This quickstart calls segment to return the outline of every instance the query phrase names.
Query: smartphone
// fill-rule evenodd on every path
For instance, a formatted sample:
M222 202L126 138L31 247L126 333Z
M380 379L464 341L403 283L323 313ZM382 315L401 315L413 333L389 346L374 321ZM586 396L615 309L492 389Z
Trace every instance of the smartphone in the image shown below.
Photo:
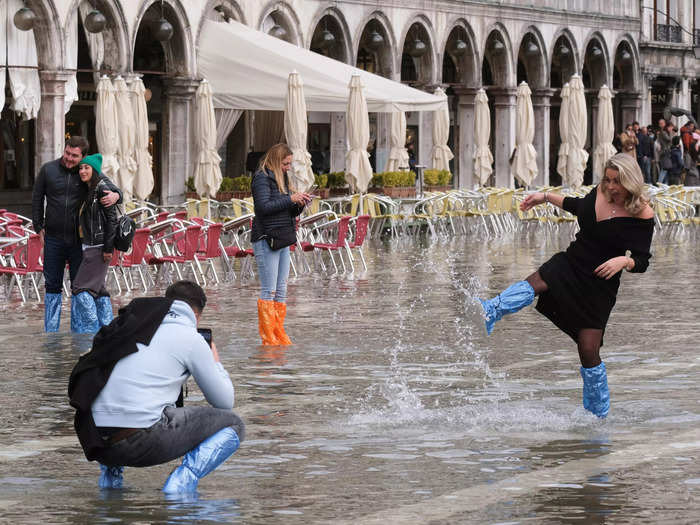
M211 347L212 341L212 330L208 328L198 328L197 330L200 335L202 335L202 336L209 346Z

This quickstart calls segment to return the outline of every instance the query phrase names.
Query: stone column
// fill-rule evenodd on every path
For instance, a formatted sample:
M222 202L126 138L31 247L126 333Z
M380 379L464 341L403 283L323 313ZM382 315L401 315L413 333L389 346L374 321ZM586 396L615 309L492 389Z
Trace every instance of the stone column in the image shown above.
M184 200L185 183L187 178L193 175L191 160L193 154L192 127L193 127L192 114L194 106L194 95L199 84L197 80L179 77L164 80L165 90L162 134L162 145L161 162L162 166L161 201L166 204L178 203Z
M550 117L551 99L556 90L549 88L540 88L533 91L532 99L535 122L534 146L537 153L538 174L532 185L549 185L549 158L551 138L550 135Z
M330 116L331 123L330 140L330 168L331 172L345 171L345 156L347 152L346 124L345 113L332 112Z
M488 90L489 98L494 97L495 117L495 125L492 134L494 138L495 186L504 187L510 188L514 186L514 181L511 173L509 160L514 148L515 140L516 98L516 88L498 88Z
M36 146L35 166L37 173L40 166L49 161L59 158L64 150L65 142L65 110L64 106L65 86L72 73L61 71L40 71L41 93L41 104L35 124ZM22 181L23 187L25 181Z
M641 94L636 92L626 93L621 92L616 96L620 97L620 106L621 110L622 126L626 126L627 124L638 120L639 113L642 102Z
M646 126L649 124L657 124L652 122L652 113L651 90L651 83L654 78L654 76L647 73L643 73L642 80L641 104L639 121L641 126Z
M459 170L456 175L455 188L473 188L479 181L475 179L474 170L474 158L475 139L474 135L475 107L475 97L478 90L475 88L454 88L455 96L458 96L458 112L457 117L459 124L459 151L455 151L454 154L459 157Z
M390 136L391 134L391 113L377 113L376 124L375 150L376 168L376 172L383 172L387 162L391 146Z
M432 168L432 157L433 139L432 134L434 111L420 111L419 116L418 147L417 156L417 164L425 166L428 170Z
M677 101L677 106L683 109L687 110L692 111L692 104L690 90L689 79L685 77L681 79L680 88L678 92ZM688 121L687 117L683 116L677 117L677 125L679 129L687 123Z

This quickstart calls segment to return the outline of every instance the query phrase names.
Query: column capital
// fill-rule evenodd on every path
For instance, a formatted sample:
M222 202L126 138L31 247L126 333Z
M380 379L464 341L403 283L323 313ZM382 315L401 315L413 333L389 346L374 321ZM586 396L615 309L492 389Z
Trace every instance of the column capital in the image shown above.
M40 83L42 96L65 96L65 85L73 73L64 71L39 70Z
M515 97L517 94L517 88L512 87L489 86L484 88L489 96L500 97Z
M551 107L551 98L556 94L556 90L552 88L538 88L532 91L531 99L533 106L538 107Z
M479 88L456 87L452 89L456 97L458 97L458 105L474 105L476 96L478 92Z
M165 93L168 98L183 99L190 100L200 85L200 80L183 77L172 77L168 78L166 77L163 82L165 87Z

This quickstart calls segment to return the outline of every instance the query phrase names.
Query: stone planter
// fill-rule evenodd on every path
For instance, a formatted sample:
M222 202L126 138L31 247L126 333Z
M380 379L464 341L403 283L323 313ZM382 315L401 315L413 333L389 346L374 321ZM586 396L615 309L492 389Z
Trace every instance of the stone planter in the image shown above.
M330 192L329 190L330 197L347 196L349 193L349 189L346 187L335 187L333 188L329 188Z
M330 195L330 188L317 188L311 193L314 195L318 196L322 199L327 199Z
M449 185L424 185L424 191L431 192L446 192L451 190L453 188Z
M232 192L231 197L227 200L230 200L230 198L233 198L241 200L248 198L252 196L252 193L249 191L236 191Z
M185 197L185 199L194 199L199 200L199 197L197 193L195 192L186 191L184 195Z
M233 192L217 192L215 199L215 200L223 202L231 200L233 197Z
M405 187L383 187L383 193L387 196L394 198L412 198L416 196L416 191L414 186L407 186Z

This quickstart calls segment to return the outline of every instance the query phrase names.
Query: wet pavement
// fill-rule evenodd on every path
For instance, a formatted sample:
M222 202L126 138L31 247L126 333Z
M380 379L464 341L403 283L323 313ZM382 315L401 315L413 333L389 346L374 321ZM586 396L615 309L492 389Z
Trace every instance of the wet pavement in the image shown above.
M236 409L247 423L247 439L236 454L200 484L196 497L165 497L159 490L175 463L144 469L126 468L124 490L101 491L97 488L98 466L85 460L72 428L73 413L67 403L67 378L78 356L90 348L90 337L70 335L66 303L61 333L43 334L43 305L4 305L0 322L0 523L324 523L697 523L700 519L700 330L698 300L700 245L695 241L655 240L652 264L647 274L625 274L601 353L609 371L612 405L609 418L602 422L582 409L578 358L573 342L530 307L498 324L492 336L486 339L473 297L490 294L529 274L555 251L566 246L567 238L532 233L488 242L459 237L447 241L375 242L365 248L370 270L347 278L306 276L291 281L287 330L295 345L288 348L258 346L255 281L208 288L209 301L201 325L212 327L222 360L236 387ZM188 403L205 402L191 381ZM119 296L114 303L125 304L131 297Z

